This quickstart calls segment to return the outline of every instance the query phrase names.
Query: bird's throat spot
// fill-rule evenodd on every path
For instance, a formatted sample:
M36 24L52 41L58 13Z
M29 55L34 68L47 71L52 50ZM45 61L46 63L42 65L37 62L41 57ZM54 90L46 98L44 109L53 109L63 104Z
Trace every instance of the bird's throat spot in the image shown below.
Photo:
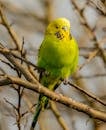
M61 40L65 37L64 36L62 33L61 35L59 31L55 33L56 37Z

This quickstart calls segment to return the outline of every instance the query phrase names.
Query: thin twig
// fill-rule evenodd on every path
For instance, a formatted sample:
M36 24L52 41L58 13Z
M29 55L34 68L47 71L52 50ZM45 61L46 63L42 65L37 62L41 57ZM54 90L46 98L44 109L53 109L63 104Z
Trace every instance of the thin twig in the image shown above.
M12 29L7 20L7 19L4 14L2 8L0 4L0 14L2 21L3 25L7 28L8 32L10 35L16 46L16 49L20 50L21 41L19 39L17 35L13 29L13 27Z
M7 102L9 104L17 111L17 107L5 98L4 97L5 102Z
M44 71L44 69L37 66L31 62L22 57L19 56L12 51L7 48L2 47L2 49L5 49L1 51L3 51L8 54L9 54L22 61L23 61L29 65L33 66L35 69L36 70L40 71ZM0 46L0 48L1 48L1 47Z
M94 51L90 53L89 54L88 60L87 58L86 61L80 66L79 66L78 70L80 70L93 59L99 52L98 48L97 50Z
M19 130L21 130L21 124L20 126L21 122L21 117L22 119L21 112L21 102L24 89L23 87L22 89L20 85L19 85L17 90L18 96L18 104L17 111L18 115L17 124ZM25 51L23 51L24 43L24 38L23 41L22 46L20 52L22 58L23 54L25 56L23 52ZM19 70L17 73L19 78L23 77L22 76L22 74ZM23 64L23 60L21 60L20 64L21 62L21 66Z
M69 130L68 126L67 126L65 121L62 117L59 111L56 106L56 105L53 101L49 101L50 103L51 109L56 117L60 125L62 126L63 130Z
M39 21L40 22L44 22L45 24L45 18L44 18L36 13L35 11L31 11L27 9L26 10L28 11L25 11L17 6L18 5L14 4L4 1L2 1L2 5L5 7L6 11L16 16L19 16L23 18L24 17L25 19L25 17L29 18L27 17L31 18L35 18L34 19ZM1 1L0 0L0 2L1 2Z
M7 62L0 58L0 61L4 63L10 67L11 69L16 70L16 69L11 63Z
M81 92L92 98L96 101L100 103L105 106L106 106L106 103L105 103L97 97L94 95L81 88L75 84L74 84L69 81L66 82L71 86L75 88Z
M103 1L99 0L90 0L90 2L94 4L97 8L98 10L99 8L99 10L102 14L106 16L106 5L101 2Z
M45 11L45 22L47 26L49 22L50 23L52 21L53 17L53 1L49 0L44 0L43 5L44 3Z

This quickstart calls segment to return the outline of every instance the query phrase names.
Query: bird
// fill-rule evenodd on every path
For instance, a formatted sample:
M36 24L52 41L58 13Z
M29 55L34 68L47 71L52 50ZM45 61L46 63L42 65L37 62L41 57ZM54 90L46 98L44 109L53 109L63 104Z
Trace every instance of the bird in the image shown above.
M79 52L78 45L75 38L72 36L70 30L71 30L70 21L67 19L63 17L62 18L58 18L49 23L49 24L46 29L43 41L42 42L39 49L38 56L37 66L44 69L44 71L40 73L39 80L39 81L43 86L48 88L49 90L54 91L59 85L62 81L66 79L70 76L76 71L78 63L79 56ZM36 107L36 111L31 125L31 130L34 130L34 128L37 122L39 115L42 110L46 109L49 101L49 98L45 96L42 94L40 94L39 97L38 102Z

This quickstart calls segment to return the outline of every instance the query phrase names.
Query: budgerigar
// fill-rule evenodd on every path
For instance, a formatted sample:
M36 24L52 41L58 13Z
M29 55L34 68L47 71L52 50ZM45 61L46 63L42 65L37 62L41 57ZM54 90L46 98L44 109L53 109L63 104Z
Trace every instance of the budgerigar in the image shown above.
M37 65L45 70L40 77L40 83L52 91L54 91L62 79L66 79L67 78L76 70L78 62L78 52L79 54L78 46L75 40L71 34L70 31L70 22L65 18L58 18L49 24L46 30L43 42L42 43L39 50L38 59ZM35 126L37 122L40 111L45 109L48 103L49 99L45 96L41 94L40 94L38 102L36 109L36 112L32 123L31 130L34 129Z

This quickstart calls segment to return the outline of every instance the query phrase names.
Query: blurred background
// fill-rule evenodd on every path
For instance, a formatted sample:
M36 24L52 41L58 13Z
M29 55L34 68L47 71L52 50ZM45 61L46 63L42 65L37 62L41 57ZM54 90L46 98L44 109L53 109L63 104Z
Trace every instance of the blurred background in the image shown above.
M56 18L60 17L64 17L70 20L71 26L71 31L72 35L76 38L80 50L79 59L79 70L71 78L76 84L90 93L95 95L101 99L102 101L106 102L106 0L0 0L0 4L2 4L4 9L4 13L10 25L15 31L22 42L24 37L24 47L26 51L27 57L28 60L35 64L37 59L37 55L38 49L43 40L45 29L49 22ZM38 94L28 90L24 90L25 97L24 95L21 100L20 114L24 113L20 120L20 129L17 123L17 117L18 115L14 107L18 105L18 94L16 90L8 86L6 87L0 88L0 130L29 130L30 126L33 116L33 112L29 111L29 106L34 105L33 104L37 103ZM56 103L59 112L61 116L65 121L65 125L68 127L64 129L65 130L106 130L106 124L97 120L91 118L85 114L78 112L63 105L58 103ZM99 103L98 103L80 92L74 88L65 85L61 85L56 91L61 93L78 101L89 105L90 106L99 110L106 111L105 107ZM34 130L63 130L62 126L60 124L51 107L47 107L49 108L40 114L39 122ZM2 24L0 19L0 42L4 43L5 46L9 48L14 48L13 40L11 38L7 30ZM15 75L15 72L10 69L6 64L0 62L0 70L3 68L7 74Z

